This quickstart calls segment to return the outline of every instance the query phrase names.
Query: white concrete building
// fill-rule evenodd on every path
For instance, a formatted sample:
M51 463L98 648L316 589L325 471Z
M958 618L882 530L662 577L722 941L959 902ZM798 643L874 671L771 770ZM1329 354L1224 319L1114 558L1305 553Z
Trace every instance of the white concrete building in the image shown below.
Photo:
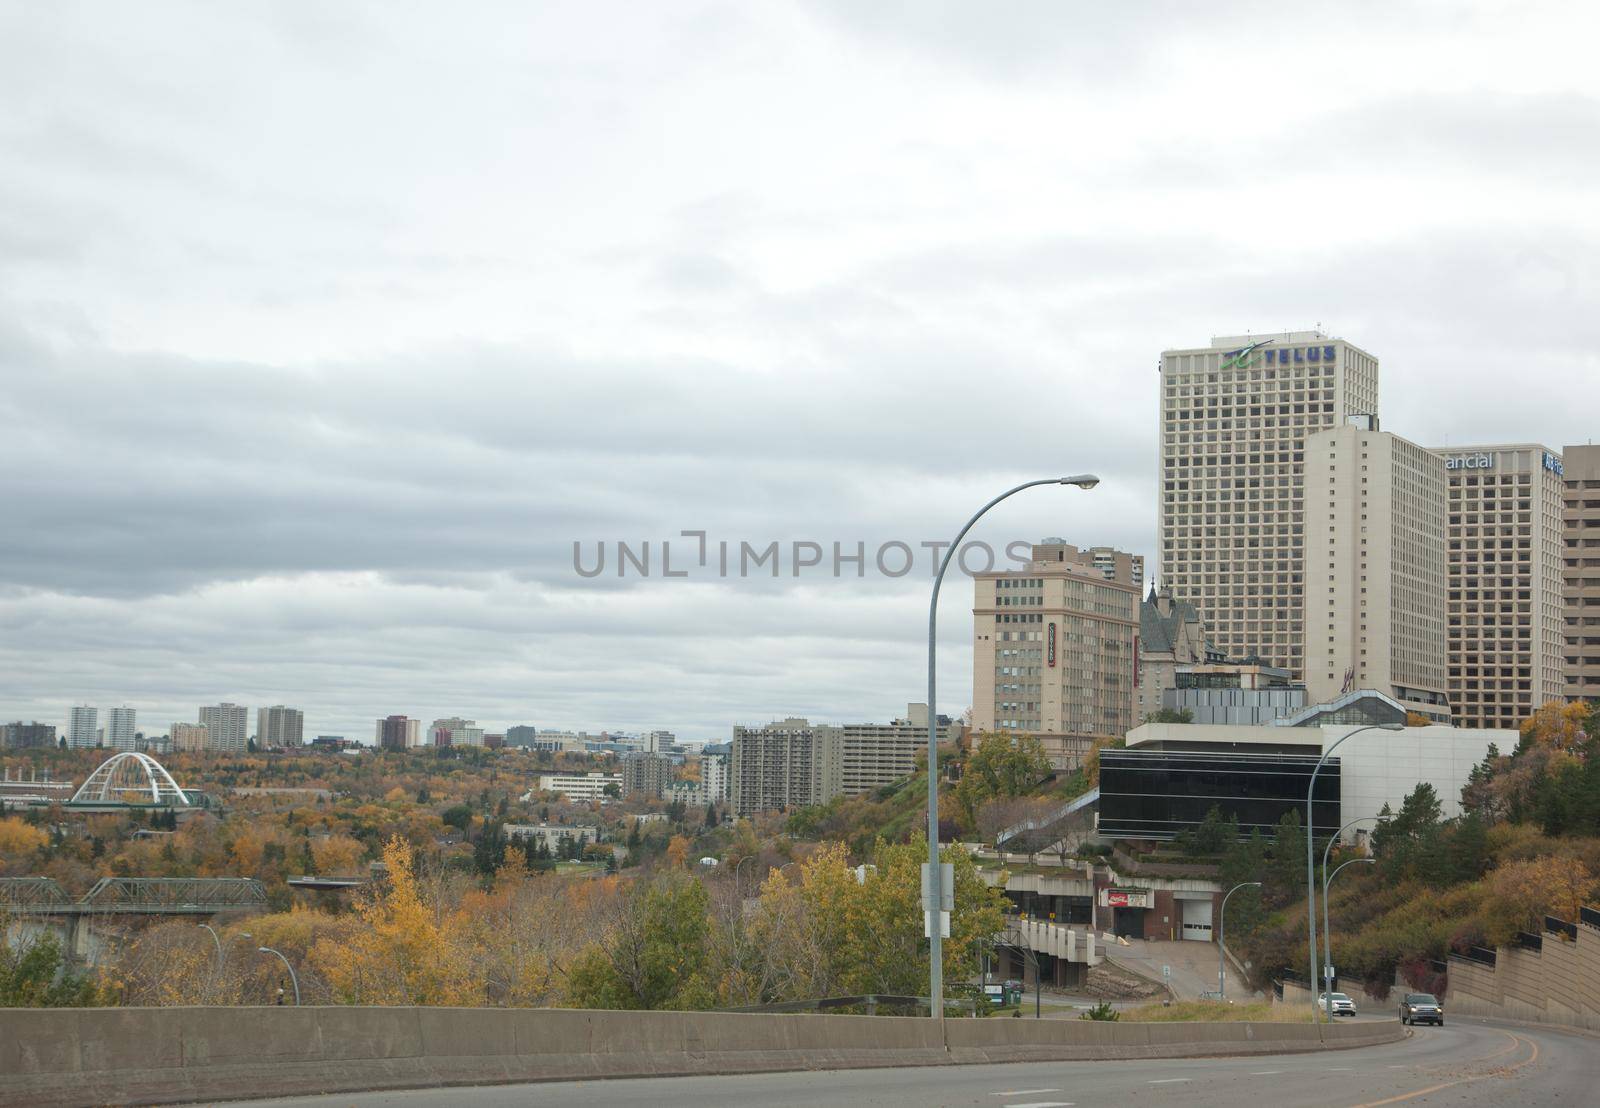
M242 705L225 702L214 706L206 706L199 709L199 723L208 729L211 750L226 752L245 752L248 748L248 710Z
M1460 794L1473 768L1483 761L1491 744L1497 744L1502 753L1514 750L1519 736L1515 729L1469 728L1433 725L1393 731L1373 729L1358 734L1338 747L1342 824L1377 815L1386 804L1397 812L1407 795L1422 781L1434 785L1446 819L1461 815ZM1364 723L1357 721L1304 726L1295 722L1313 717L1338 718L1356 701L1377 696L1368 690L1311 707L1274 725L1246 726L1146 723L1128 732L1128 750L1196 751L1245 753L1324 752ZM1397 715L1405 710L1398 702L1385 698Z
M67 736L68 746L72 748L93 748L98 745L98 709L92 706L74 706L71 710Z
M1307 436L1304 449L1305 679L1309 700L1322 704L1355 689L1375 689L1439 723L1448 723L1445 528L1447 491L1445 462L1426 449L1378 428L1375 416L1353 415L1342 425Z
M108 713L105 745L110 749L121 751L131 751L136 749L136 709L124 706L111 708Z
M1303 512L1306 437L1343 424L1348 414L1378 414L1378 360L1346 341L1311 331L1214 338L1208 347L1167 350L1161 355L1159 544L1161 583L1203 613L1212 643L1230 658L1257 654L1268 665L1289 669L1296 680L1306 678L1304 651L1305 562Z
M539 775L535 792L547 792L559 794L571 801L589 801L605 798L607 786L614 786L619 795L623 785L622 775L618 773L591 772L586 774L559 774ZM524 795L523 800L536 799L533 792Z

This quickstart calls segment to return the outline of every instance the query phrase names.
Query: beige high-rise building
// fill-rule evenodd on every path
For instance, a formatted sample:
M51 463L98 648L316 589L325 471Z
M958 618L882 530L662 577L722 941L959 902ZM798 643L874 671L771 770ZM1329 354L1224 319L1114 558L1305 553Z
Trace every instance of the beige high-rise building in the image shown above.
M1107 579L1094 554L1054 539L1032 547L1032 560L1021 570L975 575L973 725L975 732L1002 731L1039 736L1053 763L1062 769L1076 764L1099 738L1120 737L1134 725L1134 674L1140 595L1133 581L1132 556L1118 552L1114 579Z
M1215 648L1231 657L1259 655L1263 662L1305 677L1304 639L1305 565L1303 541L1304 441L1311 433L1342 425L1350 413L1378 413L1378 360L1348 342L1311 331L1214 339L1209 347L1165 351L1161 357L1161 442L1159 524L1161 583L1201 610Z
M206 750L210 747L209 730L207 726L180 722L175 722L170 725L169 742L171 750L178 752L194 752Z
M248 749L247 710L244 706L227 702L218 705L201 707L199 711L199 723L208 729L208 749L239 753Z
M1565 694L1568 699L1600 699L1600 445L1566 446L1561 461L1564 471L1563 553L1565 636Z
M279 705L257 709L257 747L264 749L298 747L303 745L303 711L294 708Z
M1562 461L1560 455L1537 443L1434 448L1447 469L1449 485L1449 549L1448 660L1451 701L1457 725L1478 728L1515 728L1547 700L1560 699L1564 693L1562 582Z
M1445 544L1447 481L1445 462L1427 449L1378 428L1374 417L1352 416L1343 425L1308 436L1304 447L1305 681L1310 701L1323 704L1346 692L1365 688L1379 691L1438 722L1449 722L1445 614L1447 571Z

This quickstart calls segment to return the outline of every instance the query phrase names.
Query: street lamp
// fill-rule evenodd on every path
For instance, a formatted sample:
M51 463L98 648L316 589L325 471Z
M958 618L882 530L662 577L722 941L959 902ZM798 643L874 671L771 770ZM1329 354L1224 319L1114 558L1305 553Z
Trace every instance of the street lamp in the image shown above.
M736 897L742 899L742 888L741 881L742 867L748 862L755 860L756 855L747 855L739 860L735 868L735 885Z
M1376 860L1370 857L1358 857L1346 861L1334 869L1333 874L1328 874L1324 864L1323 900L1324 928L1323 928L1327 960L1324 965L1324 994L1328 1021L1332 1021L1332 1012L1331 975L1328 971L1331 960L1331 930L1329 922L1328 909L1329 887L1333 878L1344 868L1353 864L1375 864Z
M1023 490L1042 485L1072 485L1086 490L1094 488L1100 479L1091 473L1065 477L1033 480L1014 487L992 499L974 514L958 533L941 560L933 583L929 608L928 655L928 901L924 906L930 938L930 1015L935 1019L943 1019L942 940L939 911L942 899L938 825L938 785L937 762L938 720L936 693L937 607L943 577L952 558L956 557L965 536L984 514L996 505Z
M1257 881L1239 883L1229 890L1223 898L1219 915L1219 932L1218 936L1219 954L1219 999L1225 1000L1225 921L1226 905L1229 897L1235 892L1244 887L1261 887L1263 882Z
M1399 731L1406 729L1404 723L1371 724L1356 728L1326 747L1313 771L1308 786L1306 802L1306 846L1308 917L1309 973L1307 981L1314 1023L1317 1009L1314 985L1318 979L1315 896L1313 799L1316 781L1321 769L1334 750L1345 741L1357 734L1376 729Z
M273 954L278 957L284 964L290 975L293 988L296 1006L300 1006L301 1000L297 977L293 968L288 959L280 952L270 947L260 946L257 952Z
M1328 840L1323 852L1321 869L1324 879L1323 913L1324 917L1323 940L1324 956L1322 960L1324 988L1325 994L1331 987L1331 975L1327 971L1327 967L1331 960L1331 932L1328 925L1328 908L1326 891L1328 883L1328 863L1332 846L1341 839L1344 832L1363 822L1384 822L1387 817L1375 816L1373 817L1360 817L1344 825Z

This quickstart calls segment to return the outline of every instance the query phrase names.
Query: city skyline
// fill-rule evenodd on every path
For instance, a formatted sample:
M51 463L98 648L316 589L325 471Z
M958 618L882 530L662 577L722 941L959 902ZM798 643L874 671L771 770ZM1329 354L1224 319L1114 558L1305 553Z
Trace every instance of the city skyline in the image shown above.
M974 536L998 545L1051 537L1142 554L1157 581L1158 355L1225 335L1323 329L1380 359L1382 426L1428 449L1483 443L1585 444L1594 432L1580 397L1597 372L1590 270L1597 232L1587 187L1596 86L1580 33L1557 36L1516 12L1411 10L1383 40L1295 11L1136 14L1045 10L1007 25L973 13L903 13L893 37L850 10L797 4L735 14L629 13L638 35L619 43L605 14L505 9L497 19L536 54L485 55L473 29L397 13L322 12L314 29L281 15L223 10L38 14L0 41L3 131L20 156L0 161L0 189L26 220L0 223L0 368L9 407L0 455L0 716L67 724L70 705L133 706L147 732L216 702L302 707L307 731L364 739L387 713L567 727L669 728L695 742L777 718L887 719L922 693L928 574L697 581L584 579L572 569L572 543L664 541L694 530L752 542L946 542L971 511L1019 479L1095 471L1093 493L1034 490L995 510ZM1267 59L1302 33L1330 58L1383 56L1373 71L1309 81L1218 66L1218 58ZM943 605L939 711L958 715L972 697L966 581ZM304 59L303 80L264 101L285 55ZM94 62L58 97L48 76L80 57ZM1498 66L1502 52L1527 50L1545 65ZM435 75L427 94L409 93L418 65Z

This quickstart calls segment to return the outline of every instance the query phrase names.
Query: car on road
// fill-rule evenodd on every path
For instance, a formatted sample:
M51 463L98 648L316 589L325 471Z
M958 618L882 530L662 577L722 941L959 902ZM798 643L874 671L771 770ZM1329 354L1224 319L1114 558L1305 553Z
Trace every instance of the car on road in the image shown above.
M1335 992L1331 994L1332 1000L1331 1008L1333 1017L1348 1016L1353 1018L1356 1014L1356 1008L1352 1000L1348 995L1341 992ZM1329 1003L1329 994L1320 994L1317 1003L1320 1009L1327 1010Z
M1439 1026L1444 1025L1444 1015L1442 1006L1435 996L1425 993L1408 993L1402 998L1399 1008L1401 1022L1406 1025L1429 1023Z

